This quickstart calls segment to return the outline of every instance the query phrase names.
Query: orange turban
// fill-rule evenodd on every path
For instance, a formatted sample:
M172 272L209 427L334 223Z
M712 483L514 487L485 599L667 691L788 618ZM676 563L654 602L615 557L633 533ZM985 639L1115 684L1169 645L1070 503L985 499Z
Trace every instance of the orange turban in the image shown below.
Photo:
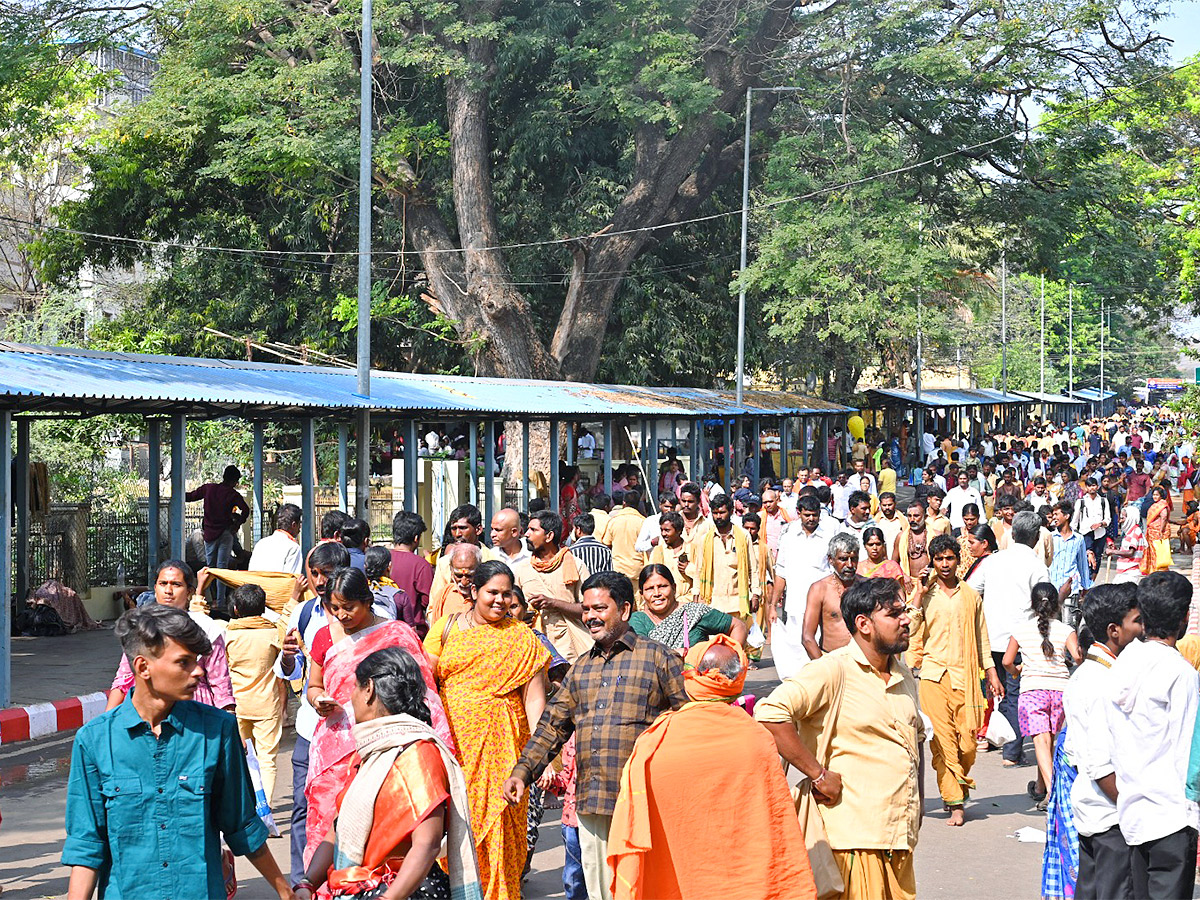
M741 645L727 635L721 634L707 641L694 645L685 656L685 689L689 697L694 700L707 700L723 698L733 699L740 695L746 678L747 657ZM720 645L728 646L736 653L741 663L742 671L735 680L731 680L715 669L700 673L696 669L709 648Z

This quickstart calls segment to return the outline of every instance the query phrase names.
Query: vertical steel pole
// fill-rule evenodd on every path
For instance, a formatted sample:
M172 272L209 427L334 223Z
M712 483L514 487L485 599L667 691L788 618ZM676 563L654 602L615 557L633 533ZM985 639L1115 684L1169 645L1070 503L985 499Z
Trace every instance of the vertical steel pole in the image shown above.
M255 543L263 537L264 514L264 427L261 421L255 421L252 426L252 460L253 472L252 479L253 539Z
M186 539L185 508L186 478L186 417L180 413L171 416L171 491L169 515L169 554L172 558L183 559Z
M478 507L479 500L478 493L478 423L471 421L469 429L469 502Z
M11 412L5 411L0 414L0 709L7 709L11 702L11 615L13 596L11 591L12 577L12 460L13 416Z
M737 346L736 381L736 405L741 408L744 388L745 303L745 271L747 266L749 183L752 88L747 86L744 136L743 177L739 282Z
M751 465L752 469L752 490L758 492L758 485L761 475L761 419L756 418L751 420L751 428L752 444L751 451L753 456Z
M723 435L725 467L724 465L725 485L726 491L732 494L733 490L733 471L732 420L726 417L723 422Z
M417 512L419 505L419 434L418 423L416 419L409 419L406 423L404 466L404 509L409 512ZM437 540L441 539L441 535L436 535Z
M362 37L360 51L359 191L358 227L359 231L358 251L357 378L357 392L364 397L370 397L370 357L371 335L370 307L371 303L372 159L372 134L373 112L372 107L373 15L372 0L363 0L362 15ZM365 510L361 503L356 504Z
M371 444L371 414L369 410L361 410L358 417L358 434L356 446L356 483L355 516L366 520L368 514L370 483L369 479Z
M343 512L349 512L350 505L348 495L349 425L345 423L340 423L337 428L338 438L338 508Z
M1074 352L1073 329L1073 283L1069 283L1069 389L1069 393L1073 395L1074 391Z
M305 553L316 544L317 528L315 502L315 423L313 417L303 417L300 422L301 486L301 505L302 513L301 546Z
M1040 385L1039 392L1045 394L1045 276L1043 271L1040 278Z
M604 477L605 493L611 497L613 489L613 472L614 454L613 439L614 433L613 422L610 418L603 421L604 448L603 453Z
M496 437L495 421L489 419L485 424L485 478L484 521L490 523L495 511L495 493L494 489L495 481Z
M148 423L148 499L147 564L147 586L153 586L155 579L160 556L161 530L160 509L161 505L160 488L161 460L161 420L151 419Z
M1002 250L1001 267L1002 333L1002 354L1001 367L1002 393L1007 397L1007 379L1008 375L1007 362L1007 284L1006 251ZM1007 410L1005 410L1005 417L1007 420Z
M560 511L560 480L561 476L559 422L553 419L548 421L549 437L550 469L550 489L549 508L557 512Z
M691 464L689 474L689 480L695 482L703 476L699 473L703 460L703 451L704 427L702 419L693 419L691 427Z
M778 474L781 480L790 477L789 453L789 449L791 441L791 416L783 416L780 421L780 470Z
M29 476L30 462L30 422L26 417L16 418L16 452L12 487L15 510L15 564L14 595L18 603L23 603L28 596L29 584L30 504Z
M530 424L527 420L522 422L522 485L523 509L528 510L531 497L530 458Z

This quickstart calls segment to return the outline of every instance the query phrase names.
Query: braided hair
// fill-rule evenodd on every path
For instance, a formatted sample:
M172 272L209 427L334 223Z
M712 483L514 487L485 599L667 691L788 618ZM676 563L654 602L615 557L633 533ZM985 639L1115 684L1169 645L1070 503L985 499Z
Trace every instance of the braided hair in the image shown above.
M1037 620L1038 632L1042 638L1041 649L1046 659L1053 661L1055 657L1055 648L1049 637L1051 621L1057 617L1061 611L1062 604L1056 587L1048 582L1040 582L1031 589L1031 610Z

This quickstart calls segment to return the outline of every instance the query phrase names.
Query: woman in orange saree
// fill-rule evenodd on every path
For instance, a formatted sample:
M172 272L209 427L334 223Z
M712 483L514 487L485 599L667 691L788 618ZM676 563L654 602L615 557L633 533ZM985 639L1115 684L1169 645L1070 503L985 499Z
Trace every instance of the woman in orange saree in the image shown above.
M305 792L308 802L305 857L306 864L331 825L336 812L337 797L348 782L350 761L356 747L351 731L354 722L351 701L357 665L370 654L385 647L398 647L412 654L423 674L434 731L453 748L454 744L446 716L433 679L431 665L414 630L403 622L378 619L371 610L373 596L364 573L356 568L338 569L331 579L326 609L330 624L318 631L311 648L311 666L307 691L309 701L321 717L312 740Z
M1143 560L1143 573L1149 572L1169 569L1173 561L1170 545L1169 505L1167 491L1160 485L1156 485L1152 490L1153 501L1147 512L1146 540L1148 545L1146 555L1150 560Z
M469 804L484 897L494 900L519 900L527 847L527 797L517 806L507 805L500 792L546 703L546 670L550 656L531 629L508 615L512 600L514 580L511 570L501 561L487 561L479 566L472 579L475 602L469 611L449 616L432 625L426 641L467 782Z

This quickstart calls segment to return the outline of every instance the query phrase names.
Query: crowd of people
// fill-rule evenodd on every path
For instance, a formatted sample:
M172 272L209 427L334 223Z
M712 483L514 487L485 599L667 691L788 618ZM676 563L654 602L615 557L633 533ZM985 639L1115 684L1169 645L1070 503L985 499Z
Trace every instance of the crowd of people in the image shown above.
M300 547L301 510L284 503L243 570L228 569L228 533L245 515L236 470L204 487L206 567L166 560L153 586L117 624L123 653L105 713L75 737L63 862L72 867L70 896L217 897L236 884L233 856L246 856L282 897L520 898L550 794L560 798L567 898L915 897L914 854L923 817L925 746L949 825L966 824L977 754L997 746L1006 765L1023 765L1028 737L1038 774L1028 785L1029 803L1046 814L1045 897L1190 897L1196 862L1200 642L1190 580L1172 571L1174 537L1185 555L1196 547L1194 440L1170 413L1143 410L1072 427L1036 424L1020 434L922 440L925 466L904 486L886 441L848 445L849 466L828 477L816 466L726 492L717 477L691 482L672 453L660 467L656 508L648 509L636 467L621 467L612 496L584 488L570 466L557 512L538 499L529 510L499 509L488 524L470 503L450 511L439 548L421 553L426 523L411 511L395 515L389 547L372 542L368 523L334 510L322 517L316 545ZM291 763L290 874L281 874L266 846L290 697L295 710ZM767 648L782 684L755 703L743 686ZM737 822L716 855L707 840L716 821Z

